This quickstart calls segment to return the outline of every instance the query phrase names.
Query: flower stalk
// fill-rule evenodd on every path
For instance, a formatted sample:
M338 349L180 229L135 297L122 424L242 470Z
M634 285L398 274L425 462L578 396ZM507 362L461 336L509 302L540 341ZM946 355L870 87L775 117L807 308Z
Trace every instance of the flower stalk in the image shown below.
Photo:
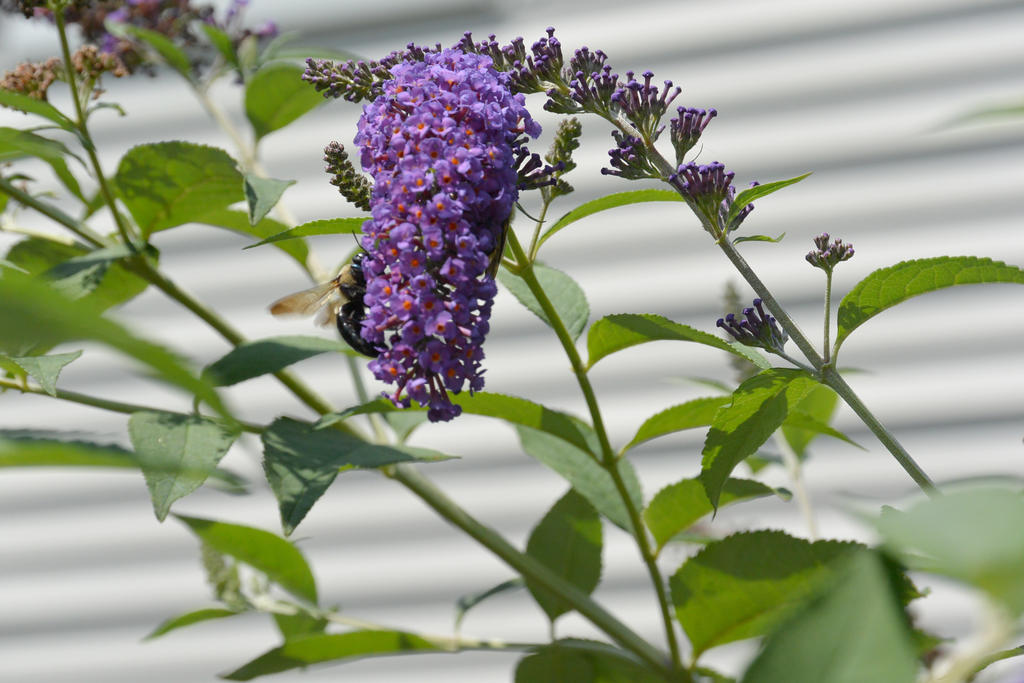
M567 355L589 410L601 447L599 463L609 474L628 513L634 538L655 590L673 665L677 671L683 671L680 653L665 583L657 564L646 529L639 512L633 503L618 467L618 458L610 443L597 400L584 365L570 333L533 272L533 267L514 232L510 229L507 242L517 264L516 272L525 282L541 307Z

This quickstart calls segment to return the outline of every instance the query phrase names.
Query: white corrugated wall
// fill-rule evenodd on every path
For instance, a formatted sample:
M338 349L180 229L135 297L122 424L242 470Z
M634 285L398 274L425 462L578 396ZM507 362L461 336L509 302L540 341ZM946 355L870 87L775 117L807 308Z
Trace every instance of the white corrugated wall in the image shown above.
M948 127L950 121L980 107L1024 100L1024 2L970 0L865 0L855 3L738 0L728 3L679 1L482 3L465 0L375 3L253 0L252 21L272 18L317 42L375 58L410 42L453 44L465 30L533 41L551 24L567 50L583 44L606 51L617 71L651 69L684 87L678 104L719 109L703 140L702 160L723 160L743 184L814 172L808 180L759 202L744 229L787 238L780 244L747 243L742 252L807 332L819 329L821 276L803 261L812 236L825 230L855 244L857 256L836 271L839 296L871 270L910 257L970 253L1024 266L1024 119L995 120ZM269 618L249 616L193 626L147 644L138 641L163 618L210 602L193 539L177 522L156 523L141 476L129 473L9 470L0 472L0 681L16 683L208 682L278 642ZM936 481L975 475L1020 477L1024 460L1024 320L1018 287L1002 285L953 290L916 299L869 322L844 347L843 365L864 370L849 381ZM310 559L326 602L341 604L350 616L442 634L451 630L454 598L512 576L499 561L454 531L402 488L369 472L342 475L294 534ZM579 223L547 244L543 259L573 276L586 290L594 318L613 312L653 312L709 330L720 313L720 291L735 276L693 219L671 204L610 211ZM519 451L512 429L470 415L450 425L423 427L416 443L443 447L463 459L424 468L454 499L519 544L566 484ZM265 314L268 301L307 285L297 269L270 247L241 252L248 241L216 229L191 226L156 235L164 267L173 279L221 311L250 338L315 331L306 322L284 323ZM614 442L622 443L643 419L667 406L707 393L687 377L731 378L726 359L710 349L654 343L604 360L592 373ZM906 475L847 410L837 425L869 450L819 442L805 472L823 531L830 536L867 537L850 510L899 500L913 489ZM582 415L586 412L555 338L503 291L496 306L487 348L487 390L522 395ZM227 145L201 110L167 74L109 85L110 98L123 103L129 117L97 116L96 131L108 171L132 144L178 138ZM320 157L328 140L351 141L359 108L338 100L266 140L266 166L274 177L298 179L284 199L300 220L355 214L326 182ZM275 681L453 682L510 681L515 655L467 654L372 660L278 676ZM656 609L633 545L619 530L607 529L604 579L596 595L642 633L660 642ZM46 398L0 394L0 429L51 428L81 432L102 441L126 442L125 417ZM204 364L226 352L226 344L168 300L149 291L116 314L130 326ZM276 505L260 482L259 441L246 436L224 462L254 481L255 494L239 498L205 490L175 505L178 511L278 530ZM90 349L61 376L65 387L101 396L185 410L181 396L139 380L103 349ZM463 633L516 640L545 638L546 619L523 593L496 598L468 615ZM646 444L633 455L649 496L664 484L696 472L702 435L685 433ZM610 143L606 124L587 118L573 194L564 207L633 185L598 173ZM254 421L309 413L270 380L259 378L231 390L229 399ZM936 582L936 593L917 608L926 624L947 635L964 635L974 627L971 596ZM726 510L713 522L719 531L753 525L807 533L794 504L771 499ZM55 53L50 34L7 15L0 19L0 65ZM296 369L339 407L356 402L339 358L317 357ZM333 264L352 247L347 237L312 240L323 263ZM736 646L714 653L723 667L735 669L750 647ZM224 84L215 95L239 119L237 88ZM594 632L572 615L559 623L559 634ZM20 115L0 109L0 125L25 125ZM1017 680L1010 665L988 680ZM666 573L682 559L666 552ZM21 224L40 225L25 212Z

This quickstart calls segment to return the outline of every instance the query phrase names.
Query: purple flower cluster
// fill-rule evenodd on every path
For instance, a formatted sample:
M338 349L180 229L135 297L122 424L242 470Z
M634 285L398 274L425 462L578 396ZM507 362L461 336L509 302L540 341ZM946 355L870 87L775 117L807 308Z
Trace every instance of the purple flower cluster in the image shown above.
M427 407L430 421L450 420L462 411L450 401L447 392L459 393L468 383L470 391L482 389L482 347L497 286L487 272L491 257L501 247L503 230L518 195L515 160L522 157L523 133L536 137L541 130L524 106L524 97L510 92L508 75L494 69L491 57L447 49L423 55L422 61L404 61L391 67L392 79L382 83L383 93L364 108L355 142L360 148L362 169L372 174L371 217L363 226L366 317L360 334L383 351L368 365L377 378L396 387L387 396L398 405L409 405L410 398Z
M736 229L747 215L753 210L753 204L747 204L730 219L726 222L736 196L736 189L732 183L735 173L726 171L724 165L717 161L703 166L691 162L679 167L676 173L669 177L669 181L691 204L706 224L713 226L716 231L726 233ZM756 182L750 186L757 186Z
M765 311L760 298L755 298L753 302L753 307L744 308L742 312L746 319L741 322L737 321L735 315L731 313L724 318L718 319L717 326L722 328L738 341L748 346L759 347L777 353L782 352L789 335L777 325L776 319Z
M837 238L830 243L830 235L825 232L813 239L816 249L808 253L805 258L813 266L829 272L840 262L851 259L855 253L852 245L848 244Z

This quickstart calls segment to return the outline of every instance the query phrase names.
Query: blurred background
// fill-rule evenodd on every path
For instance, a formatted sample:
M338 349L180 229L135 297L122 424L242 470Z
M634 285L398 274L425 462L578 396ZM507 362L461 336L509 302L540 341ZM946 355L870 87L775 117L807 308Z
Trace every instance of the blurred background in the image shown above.
M454 0L361 2L252 0L247 19L254 26L270 19L310 43L377 58L408 43L453 45L465 30L533 42L553 25L567 53L582 45L606 51L617 72L650 70L684 88L676 105L719 109L702 140L699 160L726 162L741 186L815 172L803 182L760 201L742 230L786 238L781 243L745 243L743 253L812 339L820 328L823 276L804 261L814 235L826 231L855 245L856 257L836 270L837 298L874 269L913 257L974 254L1024 266L1024 116L961 119L981 109L1024 103L1024 2L985 0L862 0L857 3L657 0L567 2ZM210 604L194 538L176 521L156 523L142 476L121 472L13 469L0 472L0 681L19 683L209 682L279 642L270 618L252 615L200 624L143 644L140 640L166 617ZM869 322L846 343L842 360L854 388L937 482L985 476L1019 479L1024 452L1024 318L1019 287L991 285L948 290L915 299ZM324 599L352 616L403 628L450 634L456 598L512 577L505 565L449 527L402 488L369 471L341 475L293 536L310 560ZM620 208L578 222L546 245L541 259L576 278L588 295L593 319L615 312L653 312L708 331L723 311L723 291L730 281L752 298L692 216L668 204ZM413 441L462 456L426 470L455 500L519 545L567 484L521 451L511 427L466 415L447 425L422 427ZM242 252L251 239L197 224L156 234L165 272L253 339L282 334L324 334L308 321L282 322L266 313L270 301L311 284L292 262L270 246ZM592 374L614 443L621 445L650 414L711 391L693 378L734 379L726 357L709 348L657 342L605 359ZM822 536L871 539L856 512L904 502L914 493L911 481L851 413L842 409L835 424L868 450L817 440L804 470ZM587 414L556 338L504 290L498 296L487 346L487 390L523 396L581 416ZM128 117L105 113L92 120L107 171L135 143L184 139L233 149L174 74L107 81L107 99L122 104ZM264 165L272 177L298 180L282 199L300 221L358 214L328 183L320 157L329 140L351 143L360 107L337 99L264 140ZM511 681L516 655L474 653L371 660L277 676L276 681L449 682ZM238 498L206 489L176 504L176 511L280 531L276 504L262 481L259 441L246 434L222 463L250 479L252 494ZM97 441L127 444L126 416L10 391L0 396L0 429L60 428ZM595 595L641 633L661 644L655 602L632 542L615 528L607 528L603 580ZM115 313L132 329L205 365L228 351L226 343L158 292L147 292ZM181 395L138 379L115 355L91 347L63 372L61 386L108 398L188 410ZM463 634L512 640L545 640L547 620L524 591L500 596L468 613ZM632 455L648 499L663 485L697 473L703 433L685 432L647 443ZM611 141L606 123L586 117L577 170L567 178L578 190L553 208L556 216L581 202L638 185L599 173ZM978 627L975 595L927 578L935 594L911 606L923 626L953 638ZM768 498L722 511L709 529L715 535L753 526L809 533L795 503ZM0 19L0 66L57 55L56 39L48 25L5 14ZM257 378L227 392L238 413L254 421L311 414L271 380ZM339 408L357 403L342 359L320 355L295 369ZM331 268L351 250L350 237L312 238L319 261ZM714 650L708 661L735 673L754 652L749 643ZM241 88L226 81L213 90L216 100L241 124ZM527 102L546 129L534 151L545 151L555 124L538 97ZM595 635L585 622L569 614L558 622L558 635ZM1024 670L1010 662L984 680L1020 680ZM19 227L42 228L45 224L25 210L13 216ZM687 551L669 548L662 569L671 574ZM769 484L788 485L785 470L776 466L762 472ZM23 115L0 108L0 125L26 126ZM4 251L17 236L1 233Z

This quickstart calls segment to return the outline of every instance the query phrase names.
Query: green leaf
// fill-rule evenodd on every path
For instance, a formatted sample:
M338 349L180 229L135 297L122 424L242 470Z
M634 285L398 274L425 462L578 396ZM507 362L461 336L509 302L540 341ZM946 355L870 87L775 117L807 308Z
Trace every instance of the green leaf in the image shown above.
M0 431L0 467L93 467L138 468L139 464L133 453L113 444L102 445L83 441L28 437L18 433Z
M300 67L289 63L273 63L263 67L252 76L246 86L245 97L245 107L246 115L252 125L257 141L268 134L289 124L326 101L312 86L301 79L304 70Z
M37 158L50 165L57 177L72 194L83 202L86 201L77 180L70 170L65 159L68 155L78 159L62 143L25 131L0 126L0 163L28 157Z
M239 433L228 429L221 424L199 416L153 411L133 413L129 421L129 434L143 471L151 496L156 517L161 522L165 519L173 502L190 494L205 482L234 442Z
M551 434L589 453L597 453L600 449L596 434L590 426L575 417L519 397L487 392L462 393L449 396L453 404L463 407L463 413L498 418L515 425L521 425ZM397 408L387 399L376 400L323 416L316 424L315 429L321 429L356 415L375 413L390 415L414 414L425 415L426 409L421 407Z
M40 387L49 395L56 397L56 383L62 368L83 355L81 350L73 352L40 356L9 357L9 360L17 365L39 383Z
M618 207L636 203L665 201L680 202L685 200L676 192L669 190L648 189L646 190L629 191L611 194L585 203L566 213L557 220L542 234L538 246L545 242L556 233L572 223L595 213Z
M108 32L115 36L123 38L132 38L148 46L160 56L162 60L190 82L195 81L191 62L185 52L164 35L159 32L125 23L107 21L104 25Z
M515 577L483 591L462 595L457 599L456 604L454 628L458 631L467 612L474 607L489 598L502 593L523 588L525 584L523 577Z
M63 295L74 300L82 299L96 290L102 283L111 265L133 254L127 246L119 245L117 246L93 250L60 263L48 270L44 275L52 281L52 286Z
M227 63L231 65L237 69L241 68L231 37L225 32L219 28L210 24L203 22L198 22L199 27L204 33L210 42L218 51Z
M243 200L242 176L236 168L236 162L223 150L206 146L177 141L139 145L128 151L121 159L115 179L123 199L143 234L148 237L151 233L191 222L201 222L205 216Z
M598 449L597 438L591 427L573 416L546 407L523 398L488 392L476 392L471 396L466 392L451 397L453 403L462 406L465 413L499 418L515 425L521 425L544 432L563 440L584 451L592 453Z
M103 445L74 439L60 433L46 432L40 435L18 431L0 431L0 467L95 467L124 469L128 468L137 469L141 466L136 454L112 444ZM244 480L229 471L218 469L210 477L228 493L245 493Z
M867 450L841 432L818 420L802 412L795 408L789 410L789 412L782 426L784 430L788 428L812 435L827 435L847 443L862 450Z
M668 434L692 428L708 426L719 409L731 402L731 396L699 398L671 407L656 414L643 423L633 438L622 450L624 452L643 442Z
M79 137L81 136L73 121L47 102L22 94L0 88L0 104L24 112L44 117L63 129L74 134Z
M404 443L411 435L413 431L428 420L426 411L411 411L399 409L399 410L384 413L383 418L389 425L393 431L398 443Z
M314 578L302 553L290 542L272 533L257 528L180 515L174 515L180 520L204 543L217 552L230 556L265 574L268 579L295 596L315 605L317 601L317 590Z
M782 241L786 234L785 232L774 238L764 235L757 235L741 236L733 239L733 243L737 244L745 242L767 242L778 243Z
M361 217L326 219L311 221L286 230L280 231L244 248L247 249L271 243L308 236L330 234L360 234L363 223L369 218L361 215Z
M86 117L87 119L97 112L104 109L110 109L117 113L119 117L126 117L127 113L120 104L112 102L99 102L90 106L86 111Z
M556 312L574 340L578 338L588 322L590 311L584 292L576 282L563 272L536 262L532 267L535 276L550 300ZM498 277L501 283L529 310L550 326L547 316L524 280L505 271L500 271Z
M796 183L808 177L810 173L805 174L792 178L784 180L771 182L749 188L738 193L733 202L724 223L729 226L733 220L749 203L775 192L785 187Z
M678 619L691 642L695 658L712 647L768 633L793 612L834 570L830 563L859 546L851 542L825 541L809 542L778 531L756 531L739 533L708 544L696 555L687 560L670 579L671 598Z
M819 384L808 392L795 406L795 411L814 419L819 423L827 425L833 417L838 401L838 397L834 390L823 384ZM793 422L792 417L782 426L782 434L789 446L800 459L806 455L806 450L809 444L820 432L798 426Z
M243 681L270 674L306 667L311 664L384 655L435 652L439 650L437 646L417 635L398 631L376 630L362 630L339 634L326 634L309 636L288 641L233 671L222 675L223 679Z
M340 470L354 467L370 469L400 462L426 462L442 460L448 457L433 450L403 446L390 446L367 443L342 431L331 429L317 429L312 425L283 417L274 421L262 434L264 449L264 469L269 483L278 501L283 527L286 535L291 533L334 480Z
M1017 118L1024 117L1024 103L1016 103L1003 105L980 108L955 117L944 125L940 126L942 128L948 128L955 124L961 124L971 122L982 121L988 119Z
M631 532L632 526L628 512L619 494L611 475L600 466L593 455L576 447L553 435L517 424L516 428L523 450L562 476L602 514L619 527ZM618 469L624 481L634 507L638 510L643 508L642 494L639 481L629 461L623 458L618 460Z
M736 679L722 674L712 669L705 667L695 667L694 672L698 675L695 679L695 683L736 683Z
M650 314L613 314L596 321L589 329L587 343L589 356L588 369L607 355L643 343L662 340L685 341L700 343L720 349L739 356L754 363L763 370L771 366L760 354L740 344L727 342L716 336L670 320L662 316Z
M380 398L340 411L326 414L315 423L314 428L318 430L343 421L353 416L372 413L381 414L395 432L398 442L404 442L416 428L427 420L427 413L426 409L416 407L404 408L396 407L389 399Z
M247 203L250 224L255 225L267 215L279 201L281 196L288 187L297 182L293 180L282 180L271 178L266 178L251 174L244 176L243 188Z
M234 616L242 612L221 608L205 608L185 613L168 619L163 622L142 640L151 640L177 629L204 621Z
M10 268L22 273L27 274L27 271L14 263L5 259L0 259L0 268ZM0 210L2 210L2 205L3 201L7 197L0 197Z
M980 487L958 491L948 492L942 496L921 501L903 513L891 510L883 514L876 525L887 546L897 553L913 568L952 577L981 589L1019 615L1024 611L1024 583L1020 580L1024 572L1024 527L1018 521L1024 519L1024 496L1019 491L1002 488Z
M549 511L533 530L527 544L526 552L558 576L588 595L593 592L600 580L602 567L601 553L603 545L601 521L596 510L586 499L571 488ZM526 584L534 598L553 623L561 615L573 610L573 606L563 598L528 580Z
M163 347L136 337L123 327L62 296L41 282L10 271L0 281L0 349L18 349L33 344L52 345L69 340L88 339L104 344L134 358L153 370L165 381L185 389L223 415L228 414L215 390L205 381L195 376L178 357ZM15 350L13 355L23 355Z
M264 218L254 225L250 224L247 212L225 209L218 209L205 214L195 221L199 223L227 229L240 234L261 238L281 233L285 228L285 224L271 218ZM304 240L294 240L274 245L279 249L293 258L303 269L308 270L307 261L309 254L308 246Z
M906 618L885 567L875 552L857 551L836 564L835 575L822 586L808 606L768 637L763 649L744 674L743 683L862 683L869 680L890 683L912 683L917 679L918 663Z
M322 617L315 617L301 611L294 614L273 613L273 617L276 625L283 638L287 641L300 637L323 633L328 623L327 619Z
M928 292L957 285L1000 282L1024 284L1024 270L986 258L972 257L937 257L903 262L896 265L874 271L854 287L841 301L837 314L838 328L835 344L836 350L851 332L873 316L912 297Z
M658 553L673 537L689 528L700 519L715 510L705 491L705 485L701 477L684 479L661 489L652 499L643 513L643 517L655 540ZM719 508L734 503L769 496L778 492L758 481L735 478L730 478L724 483L719 500Z
M8 252L8 259L31 275L45 274L49 278L63 278L73 274L73 270L80 266L87 266L90 260L106 261L102 278L94 289L78 300L78 304L100 312L130 300L146 289L150 283L126 269L118 260L106 260L106 256L114 255L115 251L106 249L90 251L83 247L39 237L31 237L14 244ZM65 291L72 287L69 281L64 287Z
M581 641L560 640L540 648L534 653L520 660L515 671L515 683L663 683L665 679L626 652L604 644Z
M347 345L338 340L309 336L281 336L247 342L236 347L222 357L206 367L203 373L214 386L228 386L266 374L274 373L299 361L327 352L353 353Z
M268 44L267 48L262 56L264 61L277 60L298 60L304 63L307 58L322 59L337 61L357 61L364 58L355 53L341 49L336 49L322 46L306 45L291 47L282 47L280 44L276 46Z
M714 417L702 450L702 476L710 502L717 507L721 489L735 466L757 450L783 423L792 407L818 383L801 370L785 369L765 370L742 383L732 395L732 403L720 410Z

